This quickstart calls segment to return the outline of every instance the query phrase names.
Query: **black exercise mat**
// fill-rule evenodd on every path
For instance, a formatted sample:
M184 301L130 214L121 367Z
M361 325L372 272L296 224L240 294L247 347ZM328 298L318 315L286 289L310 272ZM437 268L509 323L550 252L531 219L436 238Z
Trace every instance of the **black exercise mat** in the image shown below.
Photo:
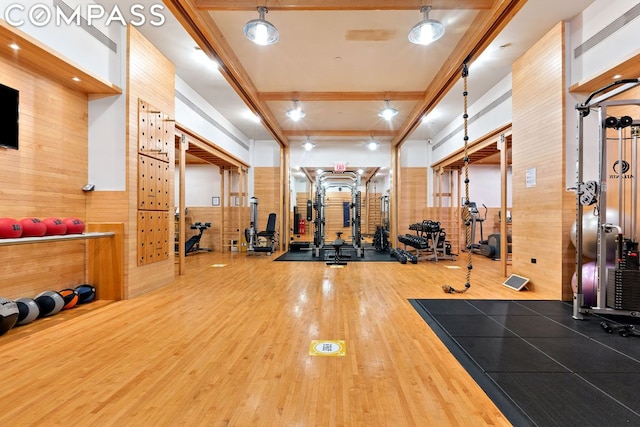
M409 301L467 371L515 426L615 426L640 425L640 337L623 337L616 333L609 334L600 325L601 321L640 324L637 319L588 315L582 320L572 319L572 305L559 301L550 301L413 299Z
M275 261L291 261L306 262L310 261L319 262L331 262L333 259L334 249L323 249L319 251L319 257L313 256L315 251L308 249L303 249L296 251L289 251L279 256ZM366 249L363 251L364 257L358 257L355 249L342 249L341 252L342 256L349 255L349 258L344 258L343 261L348 262L399 262L394 258L387 252L377 252L371 249Z

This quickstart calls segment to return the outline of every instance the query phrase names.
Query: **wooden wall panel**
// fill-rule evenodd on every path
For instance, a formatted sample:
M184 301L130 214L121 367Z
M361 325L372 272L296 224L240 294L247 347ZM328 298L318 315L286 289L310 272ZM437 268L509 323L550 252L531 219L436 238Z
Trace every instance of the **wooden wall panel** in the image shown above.
M86 221L85 201L87 196L80 190L86 182L88 157L87 152L88 104L87 94L73 91L42 76L37 75L0 57L0 83L20 90L20 109L19 150L0 149L0 186L2 193L0 200L0 215L19 219L32 216L39 218L76 216ZM0 247L0 296L8 298L31 297L44 290L58 290L81 283L86 279L86 241L74 241Z
M407 233L412 233L408 228L410 224L421 222L425 219L432 219L423 217L423 212L427 204L427 168L403 167L401 174L401 192L398 198L399 202L398 235L403 235ZM396 242L391 242L393 247L397 247Z
M575 258L568 231L575 218L575 195L565 190L565 107L564 32L564 24L560 23L513 64L513 139L512 143L513 167L513 273L531 278L530 287L543 297L551 299L566 299L574 266ZM536 181L534 186L527 186L527 170L531 175L535 169Z
M310 197L308 192L300 192L296 194L296 205L298 209L298 213L300 214L300 219L305 219L305 234L293 234L293 230L291 235L292 241L313 241L313 234L314 226L312 221L306 221L306 217L307 201ZM294 214L293 207L290 216L290 222L292 230L294 226ZM312 218L316 217L315 216L315 211L312 210Z
M254 196L258 198L258 214L257 223L258 231L262 231L266 229L267 222L269 213L277 213L277 221L276 226L280 236L283 236L283 230L280 229L281 220L280 216L281 208L281 202L279 199L281 185L280 180L280 167L258 167L253 168L254 180Z
M137 236L138 172L139 100L143 100L168 116L175 117L175 66L134 28L130 27L128 33L127 111L128 132L127 171L127 203L124 209L128 210L125 233L125 298L131 298L163 286L174 278L173 251L170 252L166 260L152 264L137 266ZM174 189L175 150L169 149L167 158L169 165L168 176L170 189ZM170 220L167 239L172 240L174 221ZM170 191L169 206L174 206L173 191Z
M350 191L344 191L342 192L329 192L325 193L325 205L324 209L325 215L325 243L329 243L337 238L337 231L343 232L342 237L345 241L352 242L352 236L351 219L348 227L344 227L343 216L343 203L345 202L352 203L352 196Z
M222 251L221 240L222 226L221 222L222 216L222 207L191 207L187 206L187 215L183 217L186 228L186 241L192 236L200 232L197 230L190 229L190 226L196 222L207 223L211 223L211 227L204 231L200 241L201 248L209 248L215 251Z
M366 201L363 195L363 210L362 208L363 216L363 220L362 233L372 235L375 233L377 226L382 225L382 218L381 211L382 205L381 201L382 193L371 192L366 194Z
M441 223L441 228L443 228L446 234L446 240L450 242L452 249L452 253L460 255L462 249L461 245L464 240L464 229L462 226L460 211L458 207L428 207L423 210L423 218L433 221L437 221ZM401 234L409 233L413 235L413 231L406 231Z

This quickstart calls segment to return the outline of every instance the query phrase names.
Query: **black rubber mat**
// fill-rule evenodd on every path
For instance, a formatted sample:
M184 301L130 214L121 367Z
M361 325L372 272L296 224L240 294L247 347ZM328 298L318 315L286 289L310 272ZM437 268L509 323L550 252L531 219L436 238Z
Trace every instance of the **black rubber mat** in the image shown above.
M314 256L314 251L309 249L302 249L304 250L293 251L289 251L279 256L275 261L291 261L306 262L310 261L319 262L331 262L334 253L333 249L323 249L319 251L319 257ZM364 249L363 252L364 256L358 257L355 249L342 249L341 254L349 256L342 260L346 262L397 262L397 260L389 255L389 253L377 252L372 249Z
M607 333L599 323L605 320L611 323L640 323L635 319L607 318L591 314L583 320L572 319L572 305L558 301L532 301L415 299L410 301L413 306L470 374L501 410L514 426L621 426L640 425L640 337L623 337L616 333Z

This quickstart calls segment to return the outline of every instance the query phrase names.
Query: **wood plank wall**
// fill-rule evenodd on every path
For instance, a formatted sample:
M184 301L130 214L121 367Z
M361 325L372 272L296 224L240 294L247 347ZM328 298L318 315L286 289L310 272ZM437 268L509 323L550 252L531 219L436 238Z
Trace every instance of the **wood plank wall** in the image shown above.
M512 144L513 190L513 273L530 278L530 287L543 298L568 300L571 296L570 279L574 271L575 253L569 239L569 230L575 218L575 194L565 190L565 112L564 23L559 23L513 64L513 139ZM526 187L527 172L536 169L536 186Z
M363 196L363 207L362 211L365 218L363 218L362 234L366 234L373 235L376 231L377 226L382 225L382 217L381 213L382 205L381 199L382 193L371 192L366 194L366 200Z
M185 242L193 235L199 234L199 231L191 229L190 226L196 222L204 223L211 222L211 227L204 231L199 245L204 248L210 248L214 251L222 251L221 239L222 225L221 227L222 215L222 207L193 207L187 206L187 214L182 216L182 220L185 221L186 231L186 235ZM176 222L175 227L179 226Z
M147 265L137 266L137 209L138 199L137 195L138 179L138 103L141 99L156 107L169 116L175 119L175 66L133 27L129 27L128 35L127 110L128 133L127 156L127 203L122 208L128 211L125 232L125 272L125 298L132 298L163 286L173 280L174 275L173 256L166 260ZM169 188L174 189L175 150L169 150ZM172 241L174 222L169 220L170 226L168 230ZM174 192L170 191L170 206L174 206Z
M424 213L427 203L427 168L407 167L403 167L401 174L401 193L398 198L399 204L398 235L411 234L416 233L408 229L410 224L421 222L425 219L432 219L424 217ZM393 247L397 247L396 242L391 242Z
M277 217L276 228L281 238L284 234L280 227L281 222L280 213L282 209L279 197L281 185L280 180L280 167L253 167L254 185L254 196L258 198L258 210L257 225L258 231L265 231L269 213L276 213Z
M0 148L0 185L2 192L0 199L0 216L18 219L29 217L39 218L76 216L86 221L85 194L80 190L86 182L88 158L87 149L88 99L86 94L73 91L41 75L35 74L0 57L0 83L20 91L19 151ZM86 279L86 241L74 241L0 247L0 296L7 298L32 297L43 290L58 290L81 283Z
M296 205L301 219L305 219L305 234L291 234L292 241L313 242L313 238L314 226L313 221L306 221L306 216L307 202L310 198L309 192L297 192L296 195ZM293 230L294 213L292 209L290 216L290 223ZM315 210L312 210L312 218L315 218Z
M325 193L325 206L324 210L325 214L325 242L329 243L337 238L336 232L343 232L342 237L345 241L350 242L352 241L352 236L351 219L349 222L349 226L345 227L343 220L343 203L345 202L352 203L352 193L347 189L341 192L335 191Z

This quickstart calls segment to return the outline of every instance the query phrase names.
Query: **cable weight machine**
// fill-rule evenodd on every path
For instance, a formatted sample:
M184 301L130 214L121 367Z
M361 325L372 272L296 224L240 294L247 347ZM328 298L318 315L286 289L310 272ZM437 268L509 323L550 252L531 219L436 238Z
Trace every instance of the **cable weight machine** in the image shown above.
M640 317L640 271L638 267L637 188L638 135L640 127L640 99L613 99L628 90L640 85L640 79L626 79L615 82L592 93L585 102L576 106L577 118L577 161L575 190L576 194L576 228L575 235L576 257L576 287L573 300L573 318L583 319L583 313L596 313ZM592 206L597 217L597 247L596 262L597 284L595 301L585 305L584 258L585 233L582 217L587 206ZM584 138L585 118L596 111L598 123L598 179L584 182ZM617 116L607 111L634 110L638 111L635 119L630 116ZM607 234L616 233L615 248L608 244ZM609 157L617 158L610 169L608 161Z

